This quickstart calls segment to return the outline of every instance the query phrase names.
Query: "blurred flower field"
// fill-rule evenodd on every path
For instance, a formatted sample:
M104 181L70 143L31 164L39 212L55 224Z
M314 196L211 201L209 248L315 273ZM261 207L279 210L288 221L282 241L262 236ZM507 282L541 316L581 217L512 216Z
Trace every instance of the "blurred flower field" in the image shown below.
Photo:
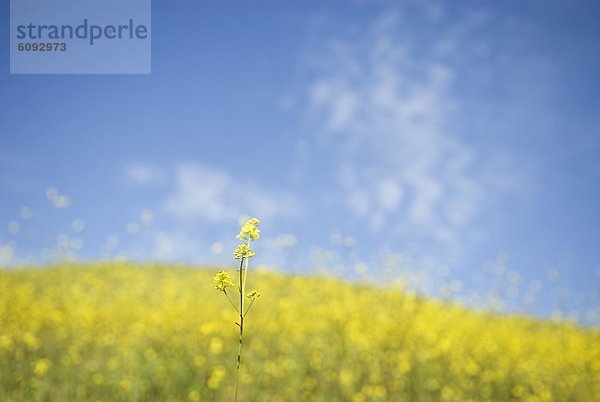
M248 324L240 384L240 401L592 401L600 395L600 331L520 317L509 317L473 312L456 305L430 301L399 290L378 288L319 276L287 276L262 270L253 277L253 285L259 286L263 294ZM214 270L166 266L138 266L122 264L103 264L0 271L0 401L230 401L233 395L237 346L236 318L227 301L214 290Z

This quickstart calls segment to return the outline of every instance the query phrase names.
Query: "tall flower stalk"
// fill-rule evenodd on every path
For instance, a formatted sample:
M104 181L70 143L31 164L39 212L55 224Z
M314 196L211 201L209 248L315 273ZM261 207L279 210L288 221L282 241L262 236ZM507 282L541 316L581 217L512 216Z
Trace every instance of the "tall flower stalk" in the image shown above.
M244 319L255 301L261 294L255 290L246 293L247 276L249 269L249 259L255 256L255 252L251 248L251 242L260 237L260 230L257 228L260 222L257 218L252 218L245 223L241 228L239 234L236 236L242 243L238 245L234 253L234 258L239 260L238 277L238 287L239 299L237 304L233 301L227 291L228 286L233 288L234 284L230 276L227 272L223 271L218 272L214 278L215 283L215 287L218 291L222 291L238 314L238 322L235 323L239 328L239 339L236 370L235 401L238 401L238 395L240 371L244 329ZM249 302L246 306L246 298Z

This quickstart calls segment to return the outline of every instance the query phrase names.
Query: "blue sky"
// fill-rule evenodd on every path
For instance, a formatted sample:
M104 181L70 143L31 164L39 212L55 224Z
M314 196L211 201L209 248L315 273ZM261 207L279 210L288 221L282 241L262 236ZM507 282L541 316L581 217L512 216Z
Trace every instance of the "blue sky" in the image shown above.
M600 7L592 1L464 2L449 7L445 2L380 1L374 2L204 2L182 1L152 3L152 75L9 75L8 31L2 31L0 89L0 264L43 264L62 259L126 258L138 261L169 261L228 264L240 215L254 215L262 219L264 238L257 245L260 261L291 272L311 271L320 266L353 279L362 274L384 282L398 275L425 294L443 295L448 292L475 305L499 298L530 312L549 315L558 309L591 321L600 320L600 98L598 94L600 63ZM9 11L7 2L0 9L2 21L8 25Z

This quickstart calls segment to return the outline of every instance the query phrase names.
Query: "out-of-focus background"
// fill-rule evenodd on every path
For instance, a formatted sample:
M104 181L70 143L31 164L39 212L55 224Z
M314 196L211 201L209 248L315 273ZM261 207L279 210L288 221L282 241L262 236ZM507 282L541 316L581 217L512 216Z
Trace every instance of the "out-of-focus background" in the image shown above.
M598 72L600 68L600 7L594 1L463 1L250 2L154 1L152 5L152 75L8 75L8 31L1 32L0 123L0 266L7 267L74 261L113 260L179 262L190 264L230 264L240 216L258 216L265 236L257 244L257 262L293 273L324 271L343 278L386 282L397 279L420 294L461 301L471 306L521 312L596 325L600 322L600 104ZM8 3L0 8L2 21L8 21Z

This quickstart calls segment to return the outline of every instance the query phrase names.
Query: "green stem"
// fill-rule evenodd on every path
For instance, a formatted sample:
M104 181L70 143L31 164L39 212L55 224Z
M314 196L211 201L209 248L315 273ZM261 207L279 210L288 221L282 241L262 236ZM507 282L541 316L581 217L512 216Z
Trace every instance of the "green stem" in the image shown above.
M245 318L245 316L250 310L250 309L252 306L255 300L256 299L252 299L250 302L250 304L249 304L247 309L246 310L243 315L244 315Z
M239 326L240 330L238 351L236 371L235 401L237 402L238 398L239 379L240 375L241 356L243 340L243 329L244 313L243 315L244 307L244 300L243 291L245 286L244 279L245 281L244 264L244 258L242 258L240 262L239 275L239 288L238 286L240 297L240 307L238 311L240 318Z
M245 266L243 282L242 293L245 294L246 288L245 290L246 285L248 270L249 263L249 259L247 257L245 260ZM247 243L249 250L250 248L251 242L251 238L248 238ZM240 310L243 311L243 309Z
M226 290L223 290L223 291L231 305L233 306L236 311L237 312L239 313L237 306L235 305L227 293Z

